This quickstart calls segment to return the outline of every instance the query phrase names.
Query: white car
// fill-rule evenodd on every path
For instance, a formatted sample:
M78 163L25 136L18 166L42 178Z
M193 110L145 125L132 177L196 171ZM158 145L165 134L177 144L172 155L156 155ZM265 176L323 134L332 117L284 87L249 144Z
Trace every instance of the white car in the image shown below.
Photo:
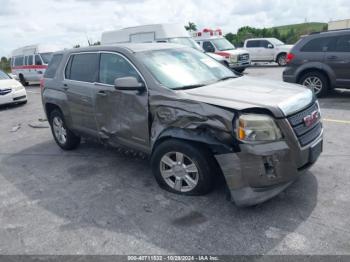
M27 101L27 94L25 89L21 83L14 79L4 72L0 70L0 105L16 103L26 103Z
M245 40L243 49L249 51L251 59L251 61L256 62L275 62L282 66L286 66L286 60L287 54L291 49L294 45L287 45L281 41L275 38L254 38Z

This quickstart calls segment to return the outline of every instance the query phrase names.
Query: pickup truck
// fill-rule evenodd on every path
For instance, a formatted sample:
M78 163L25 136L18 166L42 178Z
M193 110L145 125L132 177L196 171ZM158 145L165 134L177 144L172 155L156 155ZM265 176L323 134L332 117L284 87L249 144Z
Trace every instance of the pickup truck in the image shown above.
M291 49L294 45L287 45L281 41L275 38L254 38L245 40L243 48L244 49L250 52L250 58L252 62L275 62L279 64L279 66L286 66L286 60L287 54Z

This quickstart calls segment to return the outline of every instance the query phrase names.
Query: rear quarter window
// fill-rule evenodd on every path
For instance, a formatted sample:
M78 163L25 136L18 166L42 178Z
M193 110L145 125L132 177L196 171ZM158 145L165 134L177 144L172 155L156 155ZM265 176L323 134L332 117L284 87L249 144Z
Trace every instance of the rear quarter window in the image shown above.
M333 37L319 37L321 38L316 38L309 41L299 50L302 52L325 52L334 42L335 38Z
M54 78L56 74L56 72L61 62L63 55L61 54L56 54L58 55L53 55L53 56L44 75L44 78Z

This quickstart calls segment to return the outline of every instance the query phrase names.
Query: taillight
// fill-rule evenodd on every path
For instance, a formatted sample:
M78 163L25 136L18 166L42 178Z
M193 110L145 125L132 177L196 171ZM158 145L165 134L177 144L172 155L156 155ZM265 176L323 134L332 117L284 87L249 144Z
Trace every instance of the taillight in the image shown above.
M295 58L295 55L292 53L288 53L287 55L286 62L289 63Z
M40 81L40 88L43 89L44 88L45 80L43 77Z

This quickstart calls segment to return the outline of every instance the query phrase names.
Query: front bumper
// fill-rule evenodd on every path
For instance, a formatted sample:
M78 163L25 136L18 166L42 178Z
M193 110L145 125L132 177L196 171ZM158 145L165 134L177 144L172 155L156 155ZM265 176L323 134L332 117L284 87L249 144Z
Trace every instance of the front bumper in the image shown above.
M310 167L314 164L322 151L323 137L322 132L319 137L307 146L302 148L289 145L286 141L282 141L264 144L250 145L247 144L241 145L241 152L217 155L215 156L225 177L231 196L231 200L238 206L249 206L261 203L277 195L291 184Z
M251 62L250 61L248 62L240 62L234 63L230 62L228 63L230 68L235 69L244 69L251 66Z
M27 96L25 88L20 90L16 91L12 90L10 93L4 95L0 95L0 105L15 103L19 103L27 101Z

